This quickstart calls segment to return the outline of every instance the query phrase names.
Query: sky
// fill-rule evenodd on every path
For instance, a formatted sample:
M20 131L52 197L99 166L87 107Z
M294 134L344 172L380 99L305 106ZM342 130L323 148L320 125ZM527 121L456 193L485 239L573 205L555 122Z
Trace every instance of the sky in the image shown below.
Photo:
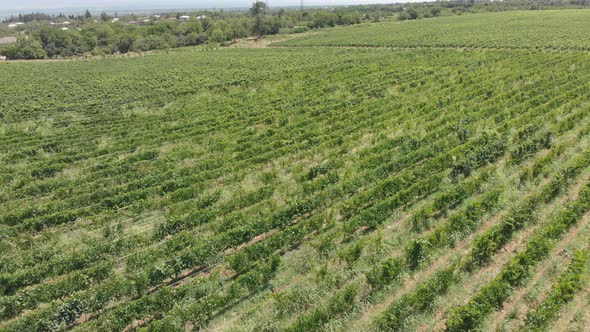
M7 12L26 12L47 10L88 8L91 9L111 9L115 8L128 9L147 9L202 8L206 9L219 8L241 8L248 7L254 0L105 0L101 1L97 0L20 0L16 1L4 0L0 0L0 11ZM304 0L304 4L310 6L363 4L424 1L425 0ZM268 0L271 6L299 6L300 0Z

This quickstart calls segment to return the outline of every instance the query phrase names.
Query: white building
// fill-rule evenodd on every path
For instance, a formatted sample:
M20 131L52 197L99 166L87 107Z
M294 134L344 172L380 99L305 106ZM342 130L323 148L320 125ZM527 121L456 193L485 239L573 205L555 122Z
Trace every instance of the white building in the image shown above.
M180 16L179 19L182 20L190 20L190 16L183 15L185 16Z
M0 55L0 61L4 61L8 59L6 58L8 57Z

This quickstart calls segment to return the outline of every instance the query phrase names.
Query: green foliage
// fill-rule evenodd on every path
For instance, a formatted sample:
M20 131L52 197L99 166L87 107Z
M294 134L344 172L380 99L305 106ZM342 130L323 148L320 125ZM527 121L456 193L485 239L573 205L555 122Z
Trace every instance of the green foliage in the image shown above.
M404 329L407 319L412 317L419 312L424 312L433 306L433 302L437 296L447 291L448 288L455 279L454 273L455 265L451 266L435 273L431 278L419 284L412 292L405 294L400 298L392 303L377 321L377 325L380 330L399 330Z
M73 57L73 56L113 54L159 50L196 45L227 45L232 41L250 36L272 35L287 31L301 32L311 27L317 28L338 25L359 24L363 18L359 12L345 13L341 11L335 13L325 9L315 9L309 20L303 21L298 11L292 10L277 12L268 10L264 1L256 1L249 12L242 11L216 12L202 11L189 14L190 20L178 20L181 14L168 13L139 20L135 15L112 17L103 11L100 16L100 21L94 20L88 10L84 15L70 16L65 24L66 18L61 15L58 18L43 14L27 14L25 24L17 28L26 32L26 42L22 41L17 45L1 52L11 59L29 59ZM8 21L22 22L22 18L13 17ZM4 33L0 29L0 37Z
M498 276L482 288L467 304L457 307L452 310L449 318L446 322L446 328L450 331L459 331L472 330L478 328L487 314L496 309L500 308L502 304L508 297L512 289L522 285L530 276L531 269L548 255L559 239L572 227L576 224L579 220L590 208L590 184L585 184L575 201L567 204L550 217L550 221L536 233L534 237L528 242L525 248L510 259ZM555 309L548 309L547 315L555 315ZM542 323L542 319L534 325ZM542 311L538 313L543 315Z
M370 270L366 275L369 283L374 290L390 284L397 279L405 269L412 271L418 269L422 263L428 259L434 250L446 247L453 245L456 240L464 237L475 229L478 222L482 220L485 215L498 204L500 194L502 187L484 194L476 200L467 205L464 210L456 212L450 216L447 221L441 224L429 234L411 239L406 246L402 257L389 258L381 262Z
M37 41L33 39L25 38L19 38L16 44L10 46L2 52L8 59L44 59L47 55L41 44Z
M543 203L547 203L556 197L566 186L573 179L583 170L590 160L590 151L586 151L576 157L568 164L557 171L555 176L536 193L528 197L520 204L511 208L501 221L475 239L472 251L472 259L473 263L480 266L488 263L496 252L511 239L513 233L522 228L528 223L534 223L536 218L535 213L536 207Z
M558 317L560 309L572 299L581 286L582 279L586 270L586 264L588 260L588 250L585 251L578 251L573 253L572 261L566 270L560 275L547 296L535 310L528 313L526 319L526 324L525 329L528 331L544 331L550 323Z
M315 330L343 327L364 310L423 269L425 280L401 294L378 322L383 329L411 329L417 321L411 318L429 311L452 286L471 281L470 269L478 269L510 242L516 232L535 222L536 213L573 184L586 171L590 155L587 146L588 54L581 52L552 52L493 50L303 48L221 49L208 53L191 48L152 54L97 59L0 64L1 111L0 228L0 330L15 331L74 329L117 332L140 322L147 331L204 329L228 322L227 328ZM77 53L84 43L100 53L113 47L129 51L148 42L169 47L208 41L214 28L222 39L242 36L251 18L234 19L233 12L215 18L130 26L110 22L46 35L54 43L65 41L65 51ZM466 329L500 306L513 288L524 284L561 235L576 223L585 208L578 200L542 225L543 233L527 242L527 250L510 258L497 280L483 287L472 304L458 309L448 323ZM325 15L325 21L344 25L354 10L342 8ZM289 27L288 14L270 11L263 19ZM490 223L475 242L464 243L487 219ZM301 13L300 25L322 16L312 10ZM393 12L369 14L367 20L380 20ZM507 204L500 222L491 217ZM77 326L68 325L84 317L93 317ZM425 269L438 260L449 264ZM428 24L434 19L397 25ZM578 198L587 201L587 188Z
M404 267L404 262L400 259L389 259L383 262L382 262L376 267L372 269L366 274L367 280L374 290L386 285L390 284L398 278L403 271Z
M294 332L297 331L309 331L318 329L329 320L337 316L350 312L354 307L358 291L359 284L353 283L340 290L333 295L324 306L317 307L299 316L295 322L285 330Z
M397 15L400 20L411 20L404 22L385 22L381 24L340 27L330 31L324 31L316 34L277 43L283 46L353 46L390 47L468 47L546 49L590 49L590 40L585 36L581 38L575 32L585 28L590 13L586 10L526 11L487 13L473 15L451 16L442 16L435 19L416 20L423 17L440 15L436 7L426 8L408 6ZM482 30L481 26L489 27ZM544 23L539 25L539 19ZM460 13L456 8L456 15Z
M550 148L551 144L552 136L551 132L544 130L533 125L528 125L519 130L514 139L510 153L509 159L511 164L518 164L531 155L539 150Z

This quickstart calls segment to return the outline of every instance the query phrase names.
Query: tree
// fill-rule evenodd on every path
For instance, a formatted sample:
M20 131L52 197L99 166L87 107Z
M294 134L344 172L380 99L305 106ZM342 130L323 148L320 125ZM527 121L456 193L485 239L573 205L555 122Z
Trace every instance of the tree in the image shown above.
M44 49L49 57L63 56L70 56L83 53L84 51L88 50L89 46L84 45L84 41L81 35L76 31L68 30L70 31L64 31L47 27L44 27L38 32L38 36Z
M323 11L319 11L315 13L314 13L312 18L312 22L310 22L310 26L311 28L315 28L334 27L337 23L338 18L336 13L327 12Z
M170 48L170 35L166 34L162 34L160 35L149 35L138 39L133 42L131 49L135 51L141 51L158 50Z
M97 41L97 45L102 47L105 46L112 44L115 35L115 31L110 26L106 25L101 25L94 27L89 31L91 31L96 35Z
M250 14L255 18L255 22L254 31L258 36L261 36L262 32L262 19L266 12L267 7L265 2L259 1L258 1L254 3L250 9Z
M231 34L234 41L235 42L237 38L247 37L247 31L245 21L236 19L232 21L231 30Z
M47 55L39 41L32 38L19 38L15 44L10 47L5 51L5 55L10 59L41 59L46 57Z
M130 50L135 40L132 36L125 35L121 35L116 39L112 45L112 49L111 52L114 53L128 53Z
M219 44L223 43L227 38L226 34L225 33L221 28L216 28L212 31L211 36L211 40L214 41Z
M90 12L88 11L90 10L86 10L84 17L87 19L91 18L92 16Z
M415 20L419 18L420 16L420 14L415 7L410 7L401 13L400 13L398 18L403 21L404 20Z
M435 5L435 6L431 8L431 14L434 18L435 17L440 15L442 10L440 6L439 5Z
M262 35L269 35L278 34L280 30L281 26L281 23L279 19L271 17L267 18L265 18L261 23L260 31Z
M218 20L214 25L211 30L207 31L210 33L210 39L218 44L222 44L232 38L232 28L229 23L223 20Z
M101 20L105 22L109 20L109 16L104 12L102 12L101 15Z

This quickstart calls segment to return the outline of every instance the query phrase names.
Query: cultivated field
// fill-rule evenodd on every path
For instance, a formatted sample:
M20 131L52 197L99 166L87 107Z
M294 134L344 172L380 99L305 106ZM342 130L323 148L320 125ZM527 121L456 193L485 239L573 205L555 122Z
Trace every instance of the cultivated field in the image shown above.
M0 63L0 331L52 331L66 329L81 331L178 331L201 329L208 331L395 331L529 330L582 331L590 327L590 99L590 11L550 11L483 14L334 29L278 43L292 47L221 49L209 52L191 48L143 56L86 60ZM316 46L394 46L390 47L320 47Z
M502 12L460 16L450 16L430 19L407 21L392 23L366 24L328 29L304 38L298 38L278 44L286 46L368 46L391 47L444 47L471 48L546 49L590 50L590 34L586 33L590 25L590 10L556 10L546 11Z

